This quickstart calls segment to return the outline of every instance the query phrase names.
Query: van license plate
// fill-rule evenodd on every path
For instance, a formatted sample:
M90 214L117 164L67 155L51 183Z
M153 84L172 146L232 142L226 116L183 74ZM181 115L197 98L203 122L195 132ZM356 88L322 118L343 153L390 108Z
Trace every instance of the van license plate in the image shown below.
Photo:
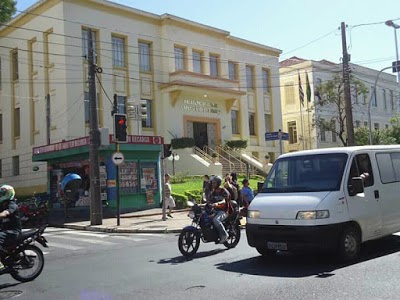
M268 249L277 250L285 250L286 252L287 248L287 243L279 242L268 242L267 245Z

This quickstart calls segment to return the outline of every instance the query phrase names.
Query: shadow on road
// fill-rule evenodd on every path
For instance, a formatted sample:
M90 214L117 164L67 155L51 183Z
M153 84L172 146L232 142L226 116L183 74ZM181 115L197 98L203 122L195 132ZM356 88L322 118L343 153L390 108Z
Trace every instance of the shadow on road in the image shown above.
M336 258L331 255L326 254L312 255L296 255L288 253L278 254L275 256L265 258L261 256L258 256L233 262L217 264L217 268L221 270L243 274L264 276L294 278L313 276L317 278L327 278L335 275L334 271L354 264L358 264L367 261L392 254L400 251L400 237L394 235L378 240L369 242L363 245L360 257L358 261L350 263L339 262Z
M222 253L227 250L225 249L215 249L215 250L199 252L194 255L193 257L189 258L187 258L183 256L178 256L173 258L165 259L160 259L158 262L158 264L170 264L175 265L183 263L196 259L207 257L221 253Z
M16 286L20 285L22 283L17 282L19 283L10 283L0 284L0 290Z

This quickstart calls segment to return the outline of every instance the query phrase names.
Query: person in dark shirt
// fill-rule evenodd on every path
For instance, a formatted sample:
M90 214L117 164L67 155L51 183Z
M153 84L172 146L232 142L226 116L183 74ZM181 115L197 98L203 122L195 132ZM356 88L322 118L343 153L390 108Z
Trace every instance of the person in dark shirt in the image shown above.
M12 241L17 239L21 232L21 222L20 218L19 209L15 201L15 192L13 187L8 185L2 185L0 188L0 219L1 223L0 240L0 256L4 253L3 246L5 242ZM4 268L4 264L0 263L0 270Z

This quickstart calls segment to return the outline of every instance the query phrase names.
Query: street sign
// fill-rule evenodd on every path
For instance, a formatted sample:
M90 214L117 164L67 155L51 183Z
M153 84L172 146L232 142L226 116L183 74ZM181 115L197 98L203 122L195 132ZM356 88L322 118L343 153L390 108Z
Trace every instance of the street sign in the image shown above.
M115 165L119 166L120 165L124 162L124 157L123 153L119 152L114 152L112 156L112 160L114 164Z
M284 132L266 132L265 135L265 140L268 141L279 140L279 136L281 133L281 139L284 140L289 140L289 134Z
M400 72L400 61L396 61L392 62L392 72L395 73Z

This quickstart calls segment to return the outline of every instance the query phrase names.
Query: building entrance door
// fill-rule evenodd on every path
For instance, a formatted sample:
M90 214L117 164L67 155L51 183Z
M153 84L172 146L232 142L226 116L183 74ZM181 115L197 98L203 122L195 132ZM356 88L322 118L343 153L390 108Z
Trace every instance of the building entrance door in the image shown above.
M204 146L209 146L208 143L208 136L207 123L195 122L193 122L193 139L194 137L196 147L197 147L203 150Z

